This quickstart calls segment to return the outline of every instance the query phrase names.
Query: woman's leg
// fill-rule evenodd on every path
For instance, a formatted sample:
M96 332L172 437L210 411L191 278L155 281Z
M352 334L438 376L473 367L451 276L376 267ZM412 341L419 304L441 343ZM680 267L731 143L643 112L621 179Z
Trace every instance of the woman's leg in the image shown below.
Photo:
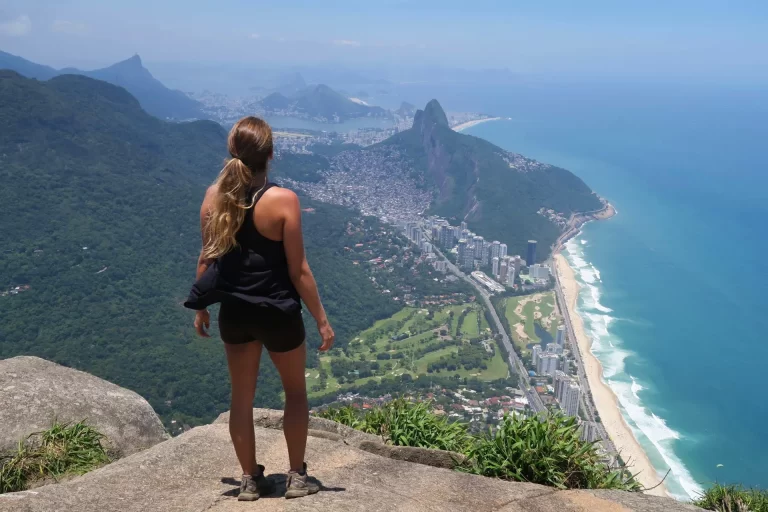
M305 373L306 369L306 344L302 343L300 347L287 352L269 352L270 356L280 375L285 394L285 404L283 426L284 433L288 449L290 469L294 471L303 471L303 467L307 438L309 411L307 398Z
M253 403L258 375L262 346L261 342L250 342L241 344L225 344L227 358L231 381L231 403L229 425L229 430L236 454L245 475L253 475L258 470L255 455L255 440L253 420Z

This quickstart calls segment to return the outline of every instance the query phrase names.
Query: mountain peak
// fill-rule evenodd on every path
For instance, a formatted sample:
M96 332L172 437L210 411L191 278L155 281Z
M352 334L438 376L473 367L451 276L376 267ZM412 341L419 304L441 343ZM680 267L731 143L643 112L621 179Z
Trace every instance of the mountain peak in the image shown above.
M438 125L449 126L448 120L444 110L436 99L432 99L426 106L424 110L424 115L427 121L431 121Z
M445 112L437 100L433 99L425 106L424 110L417 110L415 114L413 126L416 128L421 128L425 126L434 126L438 125L442 126L449 127L449 123Z
M144 68L141 58L138 54L134 54L133 56L117 63L110 67L118 67L126 69L130 69L139 70Z

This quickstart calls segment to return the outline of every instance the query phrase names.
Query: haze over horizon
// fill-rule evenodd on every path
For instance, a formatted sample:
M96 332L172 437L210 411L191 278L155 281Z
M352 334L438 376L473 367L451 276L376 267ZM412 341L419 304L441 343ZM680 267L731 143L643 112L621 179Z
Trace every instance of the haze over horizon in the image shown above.
M372 5L344 0L328 5L298 0L288 0L280 3L229 1L214 9L200 1L135 2L119 4L85 0L73 0L54 4L41 0L9 0L0 5L0 49L55 68L74 66L90 69L105 66L139 53L149 65L187 67L230 66L233 70L254 67L326 66L379 72L373 77L406 80L410 70L421 68L509 69L512 73L561 79L615 79L759 85L768 82L768 4L749 0L733 5L713 1L649 2L636 6L596 0L574 4L560 0L545 5L510 5L484 0L474 2L385 0Z

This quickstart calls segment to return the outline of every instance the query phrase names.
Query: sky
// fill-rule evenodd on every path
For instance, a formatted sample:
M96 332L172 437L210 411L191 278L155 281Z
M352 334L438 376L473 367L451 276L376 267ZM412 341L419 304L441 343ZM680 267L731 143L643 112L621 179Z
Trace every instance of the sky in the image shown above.
M264 66L327 65L389 69L407 69L427 66L457 68L506 68L516 73L548 76L749 83L768 83L768 2L761 0L748 1L675 0L671 1L571 0L524 1L450 0L275 0L269 3L256 0L130 0L0 0L0 49L54 67L75 66L85 68L102 67L138 53L146 63L178 63L194 65Z

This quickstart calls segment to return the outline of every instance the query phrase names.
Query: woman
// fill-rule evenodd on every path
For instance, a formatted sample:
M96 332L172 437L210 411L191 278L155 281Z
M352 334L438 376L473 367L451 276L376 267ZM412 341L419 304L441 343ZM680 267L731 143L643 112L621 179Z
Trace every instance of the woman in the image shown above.
M233 444L243 472L239 500L250 501L275 491L274 483L264 477L264 467L256 463L252 410L262 348L266 348L280 375L285 393L284 430L290 464L285 498L301 497L318 492L318 487L308 482L304 459L308 426L308 406L305 377L306 350L300 300L305 304L316 321L322 341L321 352L330 349L334 341L334 334L320 300L315 280L305 257L302 234L300 205L297 194L268 182L268 165L273 156L272 133L268 123L254 117L245 117L235 124L228 137L229 159L214 183L207 191L200 213L203 246L197 266L197 280L184 306L197 310L194 325L199 335L209 338L210 317L206 307L220 301L219 330L225 347L232 388L229 427Z

